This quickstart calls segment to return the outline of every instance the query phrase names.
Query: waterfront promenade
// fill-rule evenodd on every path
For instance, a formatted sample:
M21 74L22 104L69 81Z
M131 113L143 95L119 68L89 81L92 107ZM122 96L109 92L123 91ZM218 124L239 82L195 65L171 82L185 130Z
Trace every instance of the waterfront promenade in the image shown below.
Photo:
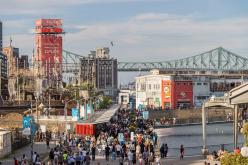
M162 165L204 165L204 162L207 160L204 160L202 156L192 156L188 157L185 157L184 160L179 160L179 158L175 157L170 157L166 159L161 159L161 161ZM26 155L29 160L30 156L30 145L27 146L19 149L14 152L14 153L3 159L1 159L2 164L5 165L13 165L13 157L16 157L19 161L24 153ZM50 149L47 149L46 144L43 142L36 142L34 145L34 151L35 151L40 155L43 160L44 163L47 164L48 156ZM114 161L106 161L104 157L102 156L98 156L97 154L95 161L91 161L90 165L98 165L100 162L100 165L118 165L119 163L119 159L117 159ZM215 163L217 163L217 165L219 165L218 162L214 162L212 160L211 165L215 165ZM51 146L52 147L54 147L54 143L52 141ZM128 163L126 160L123 165L128 164Z
M11 154L0 160L2 163L2 165L13 165L14 159L13 161L14 156L17 160L21 160L21 159L24 153L26 156L27 160L30 160L31 156L31 144L28 145L19 149L15 151ZM45 143L46 142L35 142L33 146L33 151L40 155L41 160L42 159L45 159L47 157L50 150L51 149L48 149ZM56 147L55 146L54 141L50 143L50 148Z

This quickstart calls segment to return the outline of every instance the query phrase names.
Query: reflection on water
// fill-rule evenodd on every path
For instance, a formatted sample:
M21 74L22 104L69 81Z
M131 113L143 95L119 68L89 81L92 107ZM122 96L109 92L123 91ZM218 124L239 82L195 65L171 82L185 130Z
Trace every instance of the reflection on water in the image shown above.
M168 128L156 129L156 131L159 137L160 144L167 143L170 149L168 156L177 156L179 152L179 148L181 144L183 144L185 148L185 155L200 155L203 143L202 140L202 126L200 125L195 125L191 126L184 126ZM213 150L217 150L220 148L220 144L226 144L225 148L229 150L232 150L233 142L233 124L231 123L223 123L221 124L211 124L207 125L207 143L208 149L209 149L211 153ZM243 137L241 133L238 138L238 142L239 142L241 146L243 141Z

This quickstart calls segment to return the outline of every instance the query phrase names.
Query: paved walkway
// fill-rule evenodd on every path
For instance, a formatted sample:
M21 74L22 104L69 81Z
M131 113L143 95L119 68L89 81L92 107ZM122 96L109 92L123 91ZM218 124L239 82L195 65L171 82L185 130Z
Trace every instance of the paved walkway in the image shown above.
M3 159L0 160L1 161L3 165L13 165L13 157L15 157L19 160L21 159L23 154L25 154L28 160L30 160L31 156L31 144L28 145L15 151L7 157ZM47 155L50 150L51 149L47 149L45 142L38 142L34 143L33 147L33 151L38 153L40 155L41 159L42 159L47 156ZM52 142L51 144L50 142L50 147L54 147L54 142Z
M204 165L204 161L205 161L202 156L195 156L193 157L185 157L185 159L183 160L179 160L179 158L175 158L161 159L162 165ZM16 157L19 161L24 153L26 155L29 160L30 158L31 150L31 146L29 143L29 145L18 150L17 150L12 154L5 158L0 160L1 161L3 165L13 165L13 157ZM42 159L47 156L50 149L47 149L45 142L36 142L33 147L35 152L37 152L40 156ZM96 156L96 160L95 161L91 161L91 165L118 165L119 163L119 159L113 161L112 160L108 161L107 162L103 156ZM210 165L214 165L217 163L217 165L220 165L220 163L215 162L210 162ZM52 147L54 147L54 142L53 142L49 145ZM127 165L127 162L125 162L124 165Z
M203 159L202 156L197 156L193 157L185 157L184 160L179 160L179 158L175 158L161 159L162 165L205 165L205 163L203 162L207 161ZM95 161L91 161L91 165L118 165L119 163L119 159L118 159L114 161L110 160L111 161L107 161L101 156L96 156L96 160ZM215 165L217 163L217 165L220 165L220 163L216 162L211 161L210 164L211 165ZM129 163L125 162L124 165L126 165Z

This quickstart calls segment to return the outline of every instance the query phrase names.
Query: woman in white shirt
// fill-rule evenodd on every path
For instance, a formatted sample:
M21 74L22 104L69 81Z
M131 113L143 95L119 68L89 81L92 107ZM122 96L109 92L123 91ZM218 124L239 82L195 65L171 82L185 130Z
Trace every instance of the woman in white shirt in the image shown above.
M129 150L127 155L128 157L128 164L131 165L133 158L133 152L132 154L131 150Z

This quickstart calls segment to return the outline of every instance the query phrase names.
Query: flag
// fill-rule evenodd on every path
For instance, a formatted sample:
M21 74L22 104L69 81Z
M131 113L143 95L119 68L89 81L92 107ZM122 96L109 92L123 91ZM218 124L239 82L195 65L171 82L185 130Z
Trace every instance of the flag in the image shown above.
M12 38L10 36L10 46L12 46Z

